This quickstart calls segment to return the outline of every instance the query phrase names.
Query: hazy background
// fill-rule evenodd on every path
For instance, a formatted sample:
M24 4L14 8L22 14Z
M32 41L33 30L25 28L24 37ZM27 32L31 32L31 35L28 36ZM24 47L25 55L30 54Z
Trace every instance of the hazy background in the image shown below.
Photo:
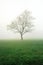
M30 33L25 34L24 37L24 38L28 38L37 39L35 38L39 39L37 38L43 39L43 0L0 0L0 39L20 39L20 35L16 33L15 35L12 31L7 31L7 27L6 26L12 22L10 21L13 21L16 17L17 16L18 16L26 9L30 11L31 13L32 11L32 16L36 18L34 21L33 21L35 26L33 31Z

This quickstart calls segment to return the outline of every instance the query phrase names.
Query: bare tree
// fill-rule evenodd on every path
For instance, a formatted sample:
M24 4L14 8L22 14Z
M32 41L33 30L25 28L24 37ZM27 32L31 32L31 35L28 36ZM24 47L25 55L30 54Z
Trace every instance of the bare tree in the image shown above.
M23 35L28 32L32 31L33 24L32 23L33 17L32 17L30 12L26 10L22 13L22 14L15 19L15 21L14 21L9 25L7 25L8 29L13 30L11 31L20 33L21 37L21 40L23 40Z

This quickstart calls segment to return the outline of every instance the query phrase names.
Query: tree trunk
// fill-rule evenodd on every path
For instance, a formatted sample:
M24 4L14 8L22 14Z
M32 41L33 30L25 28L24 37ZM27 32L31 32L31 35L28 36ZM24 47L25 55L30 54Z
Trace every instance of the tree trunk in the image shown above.
M23 40L23 35L21 33L21 40Z

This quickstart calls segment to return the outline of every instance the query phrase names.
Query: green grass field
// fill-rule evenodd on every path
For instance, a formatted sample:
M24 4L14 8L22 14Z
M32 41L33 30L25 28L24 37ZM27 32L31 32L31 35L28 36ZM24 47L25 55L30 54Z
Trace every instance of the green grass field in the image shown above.
M0 65L43 65L43 40L20 40L22 41L18 40L14 40L16 41L12 40L0 40Z

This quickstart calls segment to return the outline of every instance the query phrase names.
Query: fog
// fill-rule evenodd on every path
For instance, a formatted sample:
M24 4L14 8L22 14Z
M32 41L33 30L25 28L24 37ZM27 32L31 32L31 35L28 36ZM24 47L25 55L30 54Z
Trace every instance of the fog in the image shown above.
M13 20L14 22L14 19L18 16L26 9L30 11L32 15L35 19L33 22L34 26L33 30L34 29L32 32L25 34L24 35L25 40L26 39L30 38L29 39L33 38L32 39L40 38L41 40L43 37L43 0L0 0L0 39L20 39L20 34L16 33L16 34L11 31L8 31L7 29L7 25L11 23Z

